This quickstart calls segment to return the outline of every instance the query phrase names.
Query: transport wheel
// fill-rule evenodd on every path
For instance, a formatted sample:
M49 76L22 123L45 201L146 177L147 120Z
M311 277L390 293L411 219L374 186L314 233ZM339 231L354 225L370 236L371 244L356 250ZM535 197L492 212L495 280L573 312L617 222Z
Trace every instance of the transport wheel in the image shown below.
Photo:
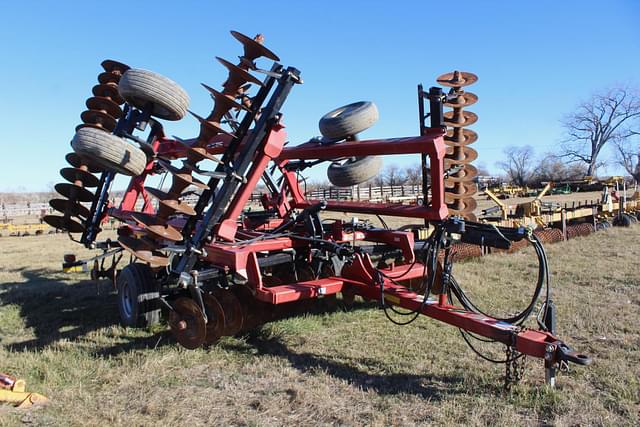
M128 143L123 139L107 132L99 129L88 127L82 127L76 133L71 144L76 153L82 156L88 157L103 167L116 172L131 176L137 176L141 174L146 166L147 162L147 158L142 150Z
M374 156L366 156L368 157L351 158L341 163L332 163L327 170L327 175L328 179L334 186L341 187L348 187L368 181L378 175L382 166L382 158Z
M597 222L595 227L595 231L602 231L608 228L607 222Z
M612 224L615 226L621 226L628 227L632 224L631 223L630 217L624 214L614 217Z
M379 116L377 108L374 103L365 101L358 102L343 106L332 111L324 115L319 122L319 128L322 135L327 139L337 141L353 136L369 128L378 120Z
M161 310L159 300L160 296L159 287L149 266L145 264L137 263L133 263L126 266L117 276L118 306L121 322L124 326L135 327L141 327L153 325L159 323Z
M159 118L173 121L182 119L186 115L189 103L189 97L184 89L180 87L177 83L161 75L150 71L139 69L129 69L124 74L120 80L118 86L118 90L120 94L128 103L137 108L143 110L151 106L151 114Z

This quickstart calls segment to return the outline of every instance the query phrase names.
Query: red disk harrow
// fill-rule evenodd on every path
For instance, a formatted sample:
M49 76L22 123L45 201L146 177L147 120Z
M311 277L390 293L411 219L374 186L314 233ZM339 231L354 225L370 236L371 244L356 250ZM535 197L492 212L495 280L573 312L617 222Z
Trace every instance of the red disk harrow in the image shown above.
M501 228L473 222L474 169L470 164L478 155L469 146L478 136L464 127L476 121L477 115L462 110L478 99L461 88L478 80L474 74L459 71L442 75L437 81L451 88L447 94L437 86L425 92L419 85L420 136L359 141L357 135L374 124L379 115L373 102L359 102L336 109L319 120L322 137L289 147L281 110L288 95L302 80L298 69L281 65L278 56L263 46L263 36L252 38L232 32L245 49L237 64L218 58L229 74L220 91L203 84L215 103L207 117L192 113L201 126L196 138L168 137L160 120L181 120L188 111L189 95L174 82L155 73L107 60L72 142L74 152L66 156L72 167L60 171L67 182L55 187L64 198L52 199L51 206L62 214L44 218L50 225L76 235L85 247L101 249L117 263L119 252L130 253L130 263L118 271L115 265L95 277L117 275L118 305L123 325L142 326L158 322L164 311L176 340L187 349L214 344L221 336L238 334L321 298L339 294L349 306L356 296L380 302L385 314L400 307L412 312L411 319L424 315L460 328L466 341L479 336L507 346L507 372L512 372L526 355L543 359L549 383L553 384L557 367L568 362L586 365L591 359L572 350L555 335L555 307L551 301L545 252L537 236L523 228ZM451 274L453 261L464 256L468 248L508 249L526 242L535 248L541 268L531 304L519 314L503 320L483 313L471 301ZM382 156L417 154L424 160L423 198L415 205L307 199L300 186L303 170L327 162L330 182L343 186L356 185L378 175ZM365 221L324 220L322 213L332 211L421 219L429 233L375 227ZM132 177L122 202L116 206L109 201L112 183L117 173ZM108 219L120 221L117 240L97 241L102 223ZM146 178L155 175L170 176L170 184L164 189L145 186ZM252 194L261 183L265 187L260 209L246 209ZM524 321L536 314L538 329L526 328ZM258 68L257 61L274 61L268 69Z

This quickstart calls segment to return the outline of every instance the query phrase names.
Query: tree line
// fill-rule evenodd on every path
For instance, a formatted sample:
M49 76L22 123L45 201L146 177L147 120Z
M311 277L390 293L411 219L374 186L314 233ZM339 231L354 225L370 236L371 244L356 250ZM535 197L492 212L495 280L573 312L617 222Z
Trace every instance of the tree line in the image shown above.
M517 185L535 185L543 181L560 181L578 179L588 176L595 176L599 168L605 165L602 156L605 148L612 148L615 154L614 162L623 167L626 172L633 177L636 182L640 182L640 106L640 93L637 88L625 87L616 87L595 94L589 99L579 104L575 110L564 117L561 122L564 133L557 152L547 154L537 160L532 146L511 146L504 149L504 159L496 164L505 174L506 178Z

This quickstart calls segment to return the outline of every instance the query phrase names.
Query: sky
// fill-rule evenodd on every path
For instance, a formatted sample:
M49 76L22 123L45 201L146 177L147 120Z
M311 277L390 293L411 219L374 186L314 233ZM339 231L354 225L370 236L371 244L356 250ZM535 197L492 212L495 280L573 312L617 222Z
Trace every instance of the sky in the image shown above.
M265 45L280 56L282 64L300 69L305 83L293 89L282 110L292 146L319 134L318 120L325 113L341 105L362 100L374 101L381 119L361 136L365 139L407 136L418 134L416 84L434 85L437 76L455 69L477 73L480 81L467 89L479 96L479 103L467 109L479 115L479 122L472 127L480 136L474 147L479 153L478 163L495 172L505 146L531 145L539 155L556 150L562 137L561 119L595 92L619 84L640 84L640 1L454 1L359 1L277 2L187 1L0 1L0 142L4 154L0 169L0 191L46 191L60 181L59 169L66 166L64 158L81 112L101 69L100 62L108 58L162 74L179 83L191 96L190 110L206 116L213 106L210 96L200 85L201 81L219 89L227 72L213 57L220 56L235 61L242 52L241 46L228 32L234 29L250 36L265 34ZM189 116L178 122L164 122L166 134L188 138L198 135L198 123ZM417 157L385 160L406 165L419 162ZM310 174L311 180L325 180L323 169ZM612 161L606 172L613 173L616 168ZM120 178L116 186L126 186L126 179ZM258 64L269 69L269 60Z

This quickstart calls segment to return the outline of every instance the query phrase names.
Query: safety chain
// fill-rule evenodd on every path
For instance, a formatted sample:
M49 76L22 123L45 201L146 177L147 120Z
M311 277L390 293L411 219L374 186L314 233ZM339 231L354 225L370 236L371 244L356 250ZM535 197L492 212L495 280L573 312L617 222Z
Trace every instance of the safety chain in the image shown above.
M526 364L526 355L519 352L510 346L506 346L505 380L504 389L508 392L513 384L518 384L524 376Z

